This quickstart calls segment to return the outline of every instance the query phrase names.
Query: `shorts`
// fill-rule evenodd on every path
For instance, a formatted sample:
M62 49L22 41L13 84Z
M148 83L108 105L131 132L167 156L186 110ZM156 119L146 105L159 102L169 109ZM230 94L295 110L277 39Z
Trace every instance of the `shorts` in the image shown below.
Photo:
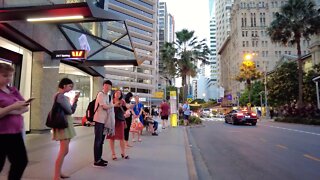
M189 116L191 115L185 115L184 113L183 118L184 116L184 120L189 120Z
M166 116L161 116L161 120L168 120L168 115L164 115Z

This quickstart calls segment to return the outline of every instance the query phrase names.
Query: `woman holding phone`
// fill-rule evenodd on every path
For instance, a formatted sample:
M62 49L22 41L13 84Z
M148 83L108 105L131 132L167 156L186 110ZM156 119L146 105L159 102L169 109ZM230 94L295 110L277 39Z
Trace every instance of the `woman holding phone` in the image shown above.
M75 130L73 124L73 117L70 115L75 112L77 105L77 103L80 93L77 93L73 100L71 105L69 99L67 96L63 95L73 89L73 81L67 78L62 78L58 86L59 89L55 96L55 99L57 103L59 103L64 110L66 115L66 118L68 122L68 127L64 129L53 129L53 140L60 141L60 147L58 155L55 164L54 176L54 180L58 180L61 178L68 178L70 177L61 173L62 166L65 156L68 154L69 150L69 144L71 139L76 135Z
M29 109L28 107L29 103L27 103L16 88L8 86L8 85L12 80L14 72L14 69L10 64L0 63L0 142L1 146L0 151L0 173L2 170L5 162L6 156L11 164L8 176L9 180L21 179L28 162L27 154L23 138L23 119L22 114L28 111Z

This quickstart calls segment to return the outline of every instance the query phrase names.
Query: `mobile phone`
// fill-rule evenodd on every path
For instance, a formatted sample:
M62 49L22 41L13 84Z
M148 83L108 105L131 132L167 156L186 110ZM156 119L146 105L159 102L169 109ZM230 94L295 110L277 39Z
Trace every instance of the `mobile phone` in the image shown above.
M26 100L26 103L29 103L35 99L36 98L28 98L30 99Z

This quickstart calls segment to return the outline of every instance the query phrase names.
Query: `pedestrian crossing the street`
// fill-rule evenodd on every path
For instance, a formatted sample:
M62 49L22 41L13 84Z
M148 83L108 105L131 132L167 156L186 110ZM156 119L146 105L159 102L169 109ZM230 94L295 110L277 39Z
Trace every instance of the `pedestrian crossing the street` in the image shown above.
M224 118L219 118L213 117L211 118L201 118L201 120L206 121L224 121Z

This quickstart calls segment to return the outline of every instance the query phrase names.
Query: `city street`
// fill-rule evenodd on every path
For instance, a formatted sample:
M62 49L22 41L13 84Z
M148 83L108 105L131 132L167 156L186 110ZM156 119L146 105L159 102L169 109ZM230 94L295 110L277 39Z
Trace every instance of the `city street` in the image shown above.
M280 123L269 121L258 122L257 126L241 125L236 126L229 124L225 124L223 119L213 119L205 118L204 126L191 128L189 132L190 145L194 157L199 179L210 179L228 180L232 179L243 180L253 180L262 179L271 180L300 179L313 180L320 179L320 127L294 124Z

